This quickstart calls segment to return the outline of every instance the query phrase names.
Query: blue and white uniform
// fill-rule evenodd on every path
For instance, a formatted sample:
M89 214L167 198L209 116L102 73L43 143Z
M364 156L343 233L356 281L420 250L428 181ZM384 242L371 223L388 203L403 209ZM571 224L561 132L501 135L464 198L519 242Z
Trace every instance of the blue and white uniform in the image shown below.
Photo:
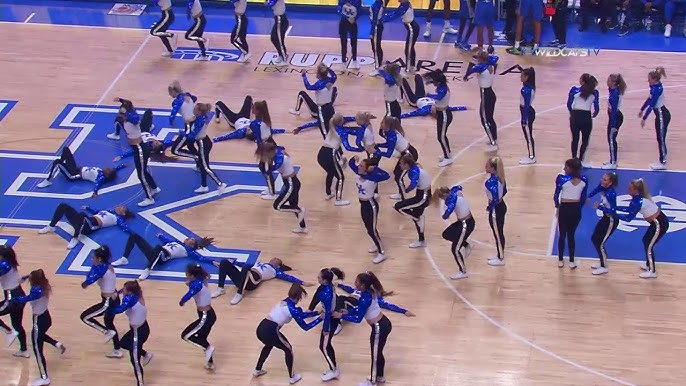
M640 109L643 116L643 120L647 119L651 112L654 112L655 116L655 128L659 151L659 162L663 167L657 168L653 167L653 169L663 169L667 162L667 154L666 137L669 124L671 120L671 114L664 103L664 89L662 83L659 82L650 86L650 94Z
M136 294L130 293L124 296L120 306L114 308L110 313L115 314L125 313L129 321L130 330L121 338L121 345L123 349L129 351L130 359L138 386L144 386L144 378L143 365L149 363L152 358L152 353L147 352L143 347L150 334L150 328L147 319L147 307Z
M249 57L249 48L246 37L247 37L248 19L246 15L247 5L247 0L229 0L234 6L234 14L236 22L231 32L230 42L241 52L241 56L238 61L241 62L246 62Z
M175 140L171 139L160 139L155 135L151 133L147 132L142 132L141 135L142 144L140 145L148 148L150 153L156 152L157 153L163 153L167 148L171 147L175 144ZM119 154L119 157L123 159L134 155L134 151L130 149ZM155 142L159 142L159 146L155 146Z
M383 22L384 8L383 0L375 0L369 8L369 13L371 30L369 35L373 54L375 70L370 75L374 76L378 75L378 70L381 66L383 62L382 38L384 26Z
M565 241L568 240L569 252L569 260L570 268L576 268L575 257L575 233L581 219L581 211L587 197L588 180L585 175L575 176L563 174L559 174L556 179L556 187L553 199L558 212L558 229L559 233L558 242L558 266L562 267L564 263L563 258L565 247ZM578 184L574 184L574 180L578 180Z
M272 129L265 123L259 120L251 121L245 118L241 118L236 121L236 130L221 136L213 138L212 141L216 143L222 141L236 139L242 139L247 138L253 141L258 145L267 140L271 139L272 135L285 133L286 129Z
M401 110L400 103L403 99L401 86L398 82L398 79L380 68L377 72L384 78L384 98L386 110L386 116L392 116L401 119Z
M120 305L120 298L116 288L116 274L109 264L101 263L91 267L84 281L80 286L84 289L91 285L96 283L100 289L101 299L99 303L93 305L82 312L80 316L81 321L89 327L94 329L103 334L107 334L107 338L112 340L114 352L108 355L117 355L121 347L117 330L114 324L114 315L111 311L116 307ZM95 319L104 316L103 323Z
M399 2L398 8L392 12L384 14L380 21L383 23L389 22L399 18L401 18L407 32L405 46L405 55L406 71L410 72L414 72L416 64L416 57L415 46L419 33L419 26L415 20L414 11L410 2L408 1Z
M343 62L347 63L348 58L347 53L347 40L349 34L351 41L352 61L356 63L357 59L357 50L358 28L357 20L362 4L362 0L338 0L338 4L336 10L341 17L339 23L339 32L341 43L341 54ZM356 65L352 68L358 68Z
M336 286L352 296L346 296L345 303L346 308L350 308L356 306L363 292L343 283L338 283ZM384 299L382 294L377 295L377 301L381 309L385 309L395 313L405 314L408 310L403 308L392 303L388 302Z
M490 55L486 63L479 63L468 69L463 80L467 80L470 75L476 74L480 89L480 116L481 122L489 140L491 146L497 146L498 134L497 129L497 125L494 119L494 112L497 99L492 87L495 79L495 69L498 63L499 57L495 55Z
M187 17L193 19L193 23L190 28L186 31L185 36L186 40L197 42L201 52L200 56L195 59L197 60L207 60L209 59L206 52L206 47L207 39L203 38L203 34L206 26L206 20L200 0L187 0Z
M608 97L608 115L609 117L607 129L607 133L610 155L609 163L607 168L611 169L617 165L618 161L618 154L617 156L618 147L617 140L618 132L623 122L623 116L621 109L622 96L619 87L615 87L613 88L609 88Z
M289 26L289 21L286 15L286 7L285 0L267 0L267 5L272 9L274 16L274 23L271 32L271 41L280 56L274 64L279 66L283 66L288 64L286 61L288 57L285 41L285 36Z
M405 189L402 180L404 173L400 166L400 158L406 154L411 154L416 161L418 158L418 152L401 133L393 129L384 132L380 130L386 140L385 143L376 144L376 149L375 156L390 158L397 155L398 159L395 166L393 173L398 189L398 194L392 197L396 199L403 199L405 195Z
M378 253L377 258L382 261L381 258L384 254L384 249L377 228L379 206L376 198L376 194L379 183L390 179L390 175L385 171L376 165L371 172L365 174L361 174L354 159L350 159L349 164L350 170L359 176L356 183L361 213L361 217L369 236L373 242L375 247L369 251Z
M26 332L22 324L24 306L20 304L13 304L10 300L26 295L20 284L20 277L17 269L11 266L7 261L0 259L0 287L3 292L4 298L0 303L0 315L3 316L9 314L12 327L12 329L0 319L0 330L7 334L13 334L18 339L19 345L19 351L26 352L27 350Z
M294 213L299 224L299 228L293 230L294 233L306 233L305 213L304 209L299 206L299 193L301 185L290 158L285 152L285 148L277 146L277 150L273 160L273 163L267 172L270 173L277 172L282 175L283 182L283 186L281 191L275 200L273 206L274 210Z
M322 316L323 322L319 348L323 355L326 361L330 371L335 371L337 367L335 352L331 342L335 332L340 323L340 319L333 317L332 313L337 310L337 294L333 283L319 285L308 308L312 312L319 302L323 305L324 313Z
M412 220L417 232L418 238L418 242L410 244L410 248L423 247L425 243L425 238L424 234L425 222L424 209L429 206L431 198L431 178L426 170L415 164L408 170L404 172L401 180L406 176L410 179L410 184L404 190L405 195L413 190L417 190L414 197L404 198L394 204L394 209L399 213L405 215Z
M214 310L211 306L211 292L205 280L200 278L197 278L187 283L189 289L180 300L179 305L184 306L190 299L194 300L196 305L198 318L185 328L181 334L183 340L195 345L204 350L208 369L213 368L213 359L212 354L215 348L210 345L207 339L216 320L216 314Z
M535 151L535 143L533 133L533 126L536 116L536 112L533 106L533 102L535 98L535 89L530 84L525 83L520 90L520 103L521 123L522 131L523 131L527 146L529 162L519 162L522 163L530 163L536 159Z
M171 0L156 0L154 3L160 8L162 14L159 20L153 24L150 30L150 35L159 37L163 43L167 51L163 56L171 56L175 48L170 41L170 39L176 36L172 33L167 31L174 21L175 17L172 8L172 4ZM177 43L174 39L174 45Z
M467 240L475 228L475 221L471 213L470 206L467 200L462 194L462 186L458 185L451 188L445 200L446 209L442 216L443 220L448 220L453 212L458 219L443 231L442 237L446 240L451 242L451 251L457 264L459 273L450 277L454 279L466 278L466 266L464 260L465 256L470 249L469 244ZM461 252L463 247L465 248L465 253Z
M582 87L573 86L570 90L567 102L567 107L570 114L570 126L572 133L572 140L571 144L572 152L572 158L577 158L583 161L588 146L593 125L592 119L598 115L599 109L599 94L596 89L586 97L582 96ZM579 148L579 140L581 136L581 144ZM593 113L591 115L591 109L593 109Z
M608 257L605 248L605 243L618 227L620 221L616 218L617 196L615 189L611 186L606 188L600 184L587 195L589 199L599 194L601 199L600 204L603 208L608 208L609 212L604 212L597 224L591 237L591 239L598 253L600 262L599 267L605 269ZM595 274L605 273L606 272L596 271Z
M505 182L500 180L496 174L490 174L485 183L485 189L488 201L487 210L489 214L489 225L493 233L496 245L497 253L497 261L502 263L504 259L505 243L504 225L505 221L505 216L507 212L507 206L505 203L504 198L507 193L507 187Z
M427 94L427 97L435 100L434 107L436 112L437 126L437 137L443 153L443 160L450 160L451 156L451 151L449 141L447 135L447 130L453 120L452 109L449 108L450 96L450 91L446 83L443 83L436 85L436 92Z
M303 82L306 90L310 91L314 91L314 100L304 91L300 91L297 96L296 105L294 109L290 111L293 114L299 114L304 101L310 111L311 115L317 119L321 135L325 138L330 128L329 123L335 112L333 104L337 94L337 90L334 85L337 80L337 76L333 70L329 69L327 77L323 79L318 79L313 85L308 81L306 72L302 74ZM296 132L301 130L299 127Z
M83 167L77 166L75 159L68 147L64 147L59 159L54 160L49 171L46 179L38 184L37 187L42 188L52 185L52 180L58 172L65 176L68 181L88 181L94 183L93 194L97 195L98 191L105 183L110 182L116 177L116 172L124 168L126 164L121 164L114 167L114 173L106 177L102 168L89 166ZM133 154L133 149L129 151Z

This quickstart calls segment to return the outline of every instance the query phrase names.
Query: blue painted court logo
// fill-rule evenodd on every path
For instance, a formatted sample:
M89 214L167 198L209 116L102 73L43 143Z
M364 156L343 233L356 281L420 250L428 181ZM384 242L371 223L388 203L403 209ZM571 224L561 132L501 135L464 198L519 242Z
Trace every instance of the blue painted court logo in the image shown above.
M627 194L627 187L630 181L637 178L643 178L652 194L652 198L668 218L670 223L669 231L658 244L655 249L657 262L686 263L686 256L683 251L686 234L686 173L672 172L655 172L639 170L617 170L620 182L618 188L618 206L628 206L631 197ZM645 261L645 253L642 242L643 235L649 225L640 214L632 221L628 222L621 221L617 230L607 242L606 247L610 259ZM586 257L597 258L597 252L591 241L591 236L597 222L602 214L593 208L592 203L600 200L599 196L592 197L590 205L585 205L582 214L582 219L576 234L576 255L580 257ZM591 169L586 172L590 183L589 191L597 186L604 172L598 169ZM557 255L557 241L559 234L555 229L555 237L551 255Z
M238 50L232 49L208 49L205 54L209 57L209 61L236 62L242 53ZM172 59L187 60L194 60L202 55L199 48L178 47L171 56Z
M4 194L0 208L0 225L6 226L4 234L12 227L40 228L48 224L57 205L63 201L77 209L86 204L95 210L108 209L118 205L126 205L137 214L128 226L152 245L157 243L156 234L164 233L177 239L205 236L214 237L219 245L200 251L203 256L253 262L261 252L250 249L250 239L238 237L230 247L222 242L225 232L241 232L232 224L217 224L213 218L197 219L199 224L214 222L212 228L218 233L198 235L170 217L179 211L221 201L222 205L237 205L231 200L238 195L259 193L265 189L264 179L255 165L232 163L212 163L213 168L222 180L230 185L222 197L213 192L197 195L193 191L199 184L199 175L194 169L195 165L191 160L162 163L150 162L151 172L162 191L157 197L154 207L139 208L136 203L144 198L132 161L128 159L129 165L118 173L116 181L103 187L96 198L91 198L92 184L88 182L68 182L60 175L55 178L52 186L40 190L35 185L46 177L51 164L59 152L51 154L0 150L2 162L0 186ZM113 130L113 121L118 111L118 107L99 107L87 105L67 105L50 127L71 131L64 144L70 147L79 166L108 167L114 165L113 158L129 147L123 134L121 141L108 140L105 136ZM103 243L111 247L114 259L121 257L128 235L116 227L96 231L70 252L65 249L65 256L50 256L50 258L64 258L57 273L82 275L90 269L89 252ZM153 271L151 278L170 280L183 280L187 259L171 260ZM169 127L169 110L153 110L155 127L153 132L163 139L176 135L180 127ZM130 264L117 269L118 275L126 277L137 277L148 261L136 247L130 257ZM56 232L64 241L52 234L30 236L63 246L71 237L72 228L66 223L60 222ZM205 268L213 274L217 271L214 266L205 263Z
M8 115L10 111L17 103L17 101L5 100L1 100L0 98L0 121L1 121Z

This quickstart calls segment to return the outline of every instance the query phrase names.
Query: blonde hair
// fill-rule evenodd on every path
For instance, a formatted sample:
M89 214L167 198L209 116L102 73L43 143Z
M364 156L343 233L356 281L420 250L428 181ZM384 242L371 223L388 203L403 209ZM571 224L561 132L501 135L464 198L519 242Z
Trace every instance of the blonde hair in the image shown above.
M174 80L168 87L168 91L170 95L174 94L174 96L180 94L184 92L178 80Z
M195 106L195 107L201 114L206 116L211 110L212 109L212 105L208 103L197 103Z
M384 70L395 79L397 85L400 86L403 84L402 80L404 79L403 78L401 74L401 68L399 64L395 62L390 62L392 63L389 63L384 66Z
M436 190L432 197L433 204L438 204L443 199L439 196L443 195L447 196L450 192L451 188L446 186L442 186L437 189Z
M369 125L371 121L371 116L373 115L369 112L358 112L355 117L355 120L358 125Z
M321 80L325 80L328 77L329 67L322 63L320 63L317 67L317 78Z
M505 172L503 164L501 157L496 156L491 158L488 161L489 165L495 169L495 173L498 178L499 182L506 185Z
M664 67L660 66L655 68L655 70L651 71L649 74L650 77L657 80L658 81L660 81L662 77L667 77L666 71L665 71Z
M650 193L646 183L642 178L638 178L631 181L631 186L633 186L644 198L651 199L652 197Z

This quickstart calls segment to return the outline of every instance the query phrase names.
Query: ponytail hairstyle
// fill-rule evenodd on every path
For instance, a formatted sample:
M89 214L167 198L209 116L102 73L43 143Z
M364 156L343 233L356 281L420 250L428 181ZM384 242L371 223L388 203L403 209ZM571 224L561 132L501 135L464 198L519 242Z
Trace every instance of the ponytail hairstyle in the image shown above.
M258 161L263 162L271 161L275 155L277 147L276 144L270 141L265 141L258 145L254 154Z
M388 126L389 130L392 129L398 132L405 137L405 133L398 118L388 115L390 116L385 116L382 121L382 124L384 124Z
M570 158L572 159L568 159L565 163L565 167L569 169L569 175L573 176L575 178L580 178L581 176L582 164L580 160L576 158Z
M141 131L143 132L147 132L149 133L153 124L153 111L150 109L146 109L141 118L140 125Z
M490 56L489 53L483 50L480 50L475 56L475 58L478 62L483 63L487 63L488 61Z
M125 112L137 113L133 104L130 100L122 99L121 100L121 108L123 108L127 111Z
M176 160L176 158L171 156L166 155L164 144L160 143L152 148L149 156L153 161L163 163L171 161Z
M8 263L11 267L16 269L19 265L18 263L16 254L14 250L11 246L4 245L0 245L0 259Z
M439 203L441 199L445 199L449 195L451 188L446 186L440 186L435 192L432 196L432 200L434 204L438 204Z
M495 169L495 173L500 183L504 185L506 184L505 171L503 163L501 158L497 156L496 156L489 159L488 162L491 167Z
M138 281L136 280L131 280L133 281L128 281L124 283L123 289L127 292L132 294L138 297L142 297L143 296L143 292L141 287Z
M111 252L109 246L103 244L98 248L93 251L95 257L96 257L103 263L107 265L110 265L111 257Z
M366 272L358 274L356 279L361 285L363 290L368 290L373 292L376 296L385 294L385 292L382 285L379 280L374 274L374 273L370 271L366 271Z
M523 85L528 86L533 90L537 89L536 88L536 75L534 67L530 67L523 69L522 72L527 78L526 82Z
M662 77L667 77L666 71L665 71L664 67L658 66L660 67L656 67L656 69L650 72L649 73L649 77L657 81L661 81Z
M168 92L170 96L174 98L178 95L183 93L184 92L178 80L174 80L168 87Z
M581 92L580 94L582 98L587 99L591 95L592 95L596 88L598 83L597 79L593 76L587 73L581 74Z
M291 267L283 263L283 260L275 257L275 258L270 259L269 264L273 265L276 268L281 270L282 271L291 271L292 269Z
M197 280L198 279L202 280L203 281L207 281L210 277L210 276L205 270L205 269L198 264L191 263L189 264L188 264L185 271L186 275L192 277Z
M622 76L621 73L614 73L609 75L610 80L619 90L620 95L624 95L625 92L627 88L625 81Z
M334 267L330 268L327 268L321 269L320 274L321 278L329 283L332 283L334 276L340 280L344 280L345 276L344 272L338 268Z
M317 79L322 80L326 80L328 77L329 67L324 64L325 63L320 63L317 67L316 72L317 70L316 75Z
M653 199L650 193L646 183L645 182L642 178L638 178L631 181L631 186L633 186L639 193L641 195L645 198L649 199Z
M447 85L447 80L442 70L438 69L436 69L423 74L422 73L422 78L423 78L425 82L429 82L435 85L436 86L443 85Z
M272 127L272 123L267 103L264 99L253 103L252 110L256 120L260 120L266 124L271 128Z
M401 68L399 64L395 62L389 62L384 65L384 70L395 79L397 85L400 86L403 84L402 80L404 79L403 78L401 74Z
M212 105L208 103L196 103L194 110L197 110L200 115L204 116L209 119L209 114L211 110L212 112Z
M43 296L49 296L51 292L51 286L43 270L42 269L38 269L30 272L29 277L29 281L32 286L36 286L41 288L43 292Z
M192 238L193 241L194 239L194 243L193 250L203 249L210 245L213 245L215 242L214 238L210 237L203 237L199 239L196 239Z
M355 120L358 125L363 126L369 125L371 121L372 114L369 112L358 112L355 117Z
M293 283L291 287L288 292L288 297L297 303L307 296L307 292L306 291L301 284Z
M605 174L611 182L611 183L610 187L614 188L615 187L618 185L618 176L616 172L607 172L609 173L605 173Z

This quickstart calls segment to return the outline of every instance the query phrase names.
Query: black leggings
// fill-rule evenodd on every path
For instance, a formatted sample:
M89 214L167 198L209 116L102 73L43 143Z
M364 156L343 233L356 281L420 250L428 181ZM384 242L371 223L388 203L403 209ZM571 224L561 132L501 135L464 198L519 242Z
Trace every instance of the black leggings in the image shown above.
M267 319L263 319L257 327L256 332L257 338L265 345L262 349L256 365L256 370L262 370L263 365L274 347L284 351L285 355L285 360L289 375L289 377L293 377L293 368L294 356L292 346L284 335L280 332L280 328L277 323Z
M656 272L654 247L659 240L666 234L669 228L669 222L666 216L662 211L657 218L651 222L647 230L642 239L642 240L646 254L646 263L648 270L654 272Z
M389 319L384 315L378 322L371 326L370 342L371 356L371 379L374 380L384 377L385 363L385 358L383 354L383 350L387 341L387 339L392 330L392 325Z
M150 146L144 146L141 142L141 144L131 146L133 153L133 159L139 180L147 199L152 199L153 195L152 191L157 189L157 185L148 168L148 162L150 155Z
M558 260L563 262L563 258L566 240L568 244L569 256L569 262L574 262L575 254L575 233L581 219L581 214L582 204L578 202L564 202L559 204L558 213L558 231L559 235L558 240Z
M147 320L144 324L138 327L134 327L130 326L130 330L121 338L121 347L129 352L131 362L137 382L137 386L144 386L144 376L143 367L140 362L142 357L147 356L147 353L143 347L145 343L148 339L150 334L150 330Z
M567 12L567 4L563 2L559 2L558 6L556 8L555 15L553 15L551 20L554 34L556 40L561 44L566 44L567 26L568 13Z
M176 137L172 146L171 147L171 153L177 156L193 159L197 164L198 158L198 152L195 146L195 141L188 138L182 134Z
M424 86L424 82L420 74L415 74L414 81L415 85L413 89L407 79L403 78L402 85L402 89L404 98L410 106L417 108L417 101L421 98L426 97L426 92Z
M400 157L397 162L393 172L395 181L398 187L401 198L404 199L405 195L405 187L402 178L405 173L400 166ZM413 155L416 162L418 159L418 153L416 149L411 145L409 145L407 152Z
M443 157L446 159L450 158L451 149L450 148L450 144L447 135L447 130L451 123L452 123L453 117L452 111L448 108L447 110L436 110L437 126L437 137L438 141L441 146L443 153Z
M505 255L505 237L504 230L505 218L507 211L507 207L504 201L500 201L489 213L489 225L492 231L496 245L497 253L497 257L499 260L503 260Z
M230 37L231 42L236 48L240 50L243 55L247 55L249 52L249 48L246 37L247 37L248 19L245 14L239 14L235 14L236 23L233 28Z
M285 35L288 29L289 25L289 21L285 14L278 16L274 16L274 23L271 32L271 41L273 45L276 49L279 55L282 60L287 60L287 50L285 44Z
M469 245L467 240L475 228L475 221L473 217L469 217L467 220L458 220L446 228L443 232L442 237L451 242L451 251L458 266L460 272L466 273L466 267L463 256L460 250L463 246Z
M416 21L413 20L411 23L404 23L407 32L405 46L405 61L407 70L413 69L416 65L416 56L415 45L419 35L419 26Z
M397 100L393 100L395 101L385 101L386 112L385 116L389 116L394 117L401 121L401 116L402 112L400 104Z
M343 187L345 178L341 164L341 160L339 151L322 145L318 154L317 158L319 165L323 168L326 173L325 188L326 197L332 196L331 188L334 178L336 179L335 188L335 193L334 195L336 200L342 200Z
M583 161L589 144L593 125L592 119L590 111L582 110L572 110L570 117L570 127L572 135L571 148L571 152L572 158L577 158ZM581 144L579 148L579 139L581 135Z
M377 228L379 208L377 201L373 198L366 200L360 200L361 217L369 236L372 240L379 253L383 254L384 250L381 241Z
M67 221L74 229L73 238L77 238L80 234L88 235L97 230L92 227L92 223L88 220L88 216L82 212L78 212L77 210L65 203L60 203L56 209L49 225L54 228L58 222L62 217L66 217Z
M617 111L617 115L615 119L615 127L610 127L610 121L608 121L607 132L607 137L609 146L610 154L610 163L617 164L618 160L618 147L617 138L619 130L623 123L623 115L621 111Z
M127 240L123 255L123 257L128 258L133 250L134 246L137 246L145 256L148 262L145 268L152 269L157 265L165 263L170 259L166 250L160 244L153 247L142 237L138 233L131 232Z
M115 314L111 313L114 308L120 305L120 299L118 295L114 298L106 297L101 297L101 302L90 307L83 311L80 316L81 321L88 326L104 334L109 330L114 331L115 334L112 340L114 350L119 350L121 347L118 333L115 324L114 325ZM103 317L104 325L94 318Z
M33 326L31 334L33 350L37 363L41 379L48 379L46 360L43 351L44 342L56 347L59 342L47 334L47 332L52 324L51 316L47 309L42 315L33 315Z
M346 64L348 59L347 54L347 47L348 35L350 35L350 40L352 56L352 60L357 60L357 51L358 29L358 25L355 21L351 23L346 17L341 17L339 24L339 33L341 44L342 61Z
M301 184L297 176L295 176L288 178L283 178L283 187L279 195L274 202L273 207L275 210L280 211L293 212L297 218L302 211L302 210L299 206L299 193ZM305 228L306 225L304 220L300 222L300 228Z
M528 156L530 159L534 159L536 157L535 150L535 143L533 133L533 124L536 117L536 113L535 109L530 105L527 118L527 122L521 125L527 146ZM520 106L520 112L523 118L524 114L524 106Z
M619 224L619 220L606 214L598 221L591 237L592 242L598 253L601 267L605 268L608 257L605 248L605 243L617 228Z
M671 120L671 114L669 110L664 106L653 110L655 117L655 126L656 136L658 144L659 150L659 162L666 165L667 159L667 154L666 137L668 129L669 124Z
M26 296L21 286L11 290L4 290L4 300L0 302L0 316L4 316L9 314L12 327L17 333L17 337L19 344L19 351L27 351L27 340L26 332L22 324L25 304L18 304L9 301L12 299ZM12 331L1 319L0 322L0 330L8 334Z
M242 267L240 272L232 262L226 259L220 261L218 276L218 288L224 288L227 275L236 287L238 294L242 294L245 291L251 291L257 289L261 282L261 278L258 273L252 270L253 266L247 265Z
M201 178L201 186L206 188L207 184L207 178L208 176L214 181L217 186L221 186L222 182L210 166L209 156L213 146L213 143L209 136L206 136L200 140L196 140L196 144L198 149L198 164L200 172Z
M217 318L214 310L211 307L209 311L197 311L198 318L185 328L181 334L182 339L187 342L195 345L205 350L209 349L210 344L207 339ZM213 358L210 358L208 362L213 364Z
M382 65L383 61L382 38L384 26L380 23L374 26L373 26L370 34L370 38L371 46L373 54L375 69L379 69Z
M267 184L267 191L269 195L276 195L275 188L275 178L272 173L268 172L270 165L263 162L258 163L258 168L264 177Z
M305 91L300 91L297 97L295 110L299 112L304 101L312 116L317 119L318 127L323 138L325 138L330 128L329 125L331 119L335 113L333 105L336 99L337 93L337 88L333 86L332 93L332 102L321 105L317 105Z
M202 56L206 56L206 51L205 40L202 38L206 24L206 19L204 14L200 14L200 15L194 18L194 22L189 29L185 32L185 39L196 42L200 48Z
M487 135L490 144L496 146L498 137L497 125L494 119L494 112L497 99L496 95L491 87L486 88L481 88L481 93L480 116L482 125Z
M169 39L175 35L172 33L167 31L170 26L174 22L175 18L174 14L171 8L163 11L160 19L151 27L150 32L151 36L156 36L160 38L168 52L172 53L174 50L170 43Z
M235 127L236 121L241 118L245 118L249 119L250 117L253 101L252 97L249 95L245 97L245 98L242 106L238 113L235 113L229 109L225 103L221 101L217 101L215 104L215 116L218 120L222 116L231 127Z
M424 212L425 208L429 206L431 197L431 190L423 190L417 189L415 196L408 199L404 199L398 202L394 206L395 210L404 215L410 217L414 224L417 232L419 241L425 241L424 231L425 223Z
M81 180L81 168L77 165L74 157L71 151L68 147L63 147L60 158L53 161L48 175L46 180L51 180L55 175L57 170L69 180Z
M320 334L319 348L323 355L330 369L331 370L335 370L337 367L335 352L331 342L334 336L334 333L341 321L338 319L332 317L330 320L330 324L329 331L326 338L325 338L323 329Z

